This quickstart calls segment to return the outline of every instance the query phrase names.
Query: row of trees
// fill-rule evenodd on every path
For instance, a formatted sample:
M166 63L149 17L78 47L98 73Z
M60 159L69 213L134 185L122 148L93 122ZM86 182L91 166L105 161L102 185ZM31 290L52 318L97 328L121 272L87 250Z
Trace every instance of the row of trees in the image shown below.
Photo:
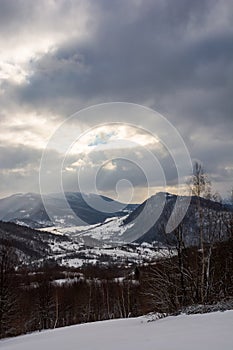
M233 238L223 242L217 242L212 245L211 254L209 254L208 247L205 247L207 253L205 263L205 274L203 279L203 262L202 251L195 247L183 248L177 247L177 253L176 257L172 254L144 271L143 275L144 295L147 299L146 303L152 305L154 310L159 312L172 313L177 312L190 305L203 304L213 304L222 301L232 300L233 296Z
M140 287L138 282L130 277L125 279L92 277L80 275L79 277L69 279L65 282L65 273L60 273L63 279L56 280L56 268L54 268L55 274L48 268L32 273L26 269L14 271L13 267L12 254L14 254L10 247L5 249L6 254L0 261L0 308L0 337L13 336L39 330L67 326L75 324L117 318L123 318L140 315L142 311L140 303ZM92 267L92 276L98 276L101 272L101 268ZM109 268L110 272L109 275L118 275L118 271L116 267ZM106 269L102 268L102 276L106 275ZM128 274L128 270L125 270L125 274ZM4 270L1 269L4 263Z
M216 200L219 202L223 201L218 193L212 193L211 182L203 167L199 162L195 162L194 165L193 174L188 183L191 189L191 194L197 197L197 208L196 208L200 242L200 263L201 267L200 276L200 299L201 303L204 303L208 294L211 276L211 261L213 250L213 246L216 239L215 232L217 228L218 241L221 239L222 230L228 231L233 231L232 220L233 216L231 212L229 215L225 214L224 218L221 217L222 213L221 212L217 215L210 211L207 215L207 223L206 220L206 215L204 215L204 210L201 205L201 197ZM179 238L178 240L179 244L179 251L178 255L181 260L182 254L182 243L179 242L183 240L182 233L182 223L181 227L177 227ZM206 241L205 237L206 225L208 232L208 244L205 243ZM228 233L228 237L233 237L230 232L230 236ZM222 236L226 239L226 234ZM179 234L180 230L182 234Z

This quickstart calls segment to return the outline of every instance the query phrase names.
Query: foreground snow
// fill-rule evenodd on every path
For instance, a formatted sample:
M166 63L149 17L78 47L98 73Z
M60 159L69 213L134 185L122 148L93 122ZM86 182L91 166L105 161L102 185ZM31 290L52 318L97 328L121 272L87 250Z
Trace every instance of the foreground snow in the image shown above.
M142 350L198 350L206 349L215 350L229 350L233 349L233 334L232 330L233 322L233 311L227 311L201 315L183 315L175 317L164 318L154 322L150 322L144 317L131 319L115 320L85 324L29 335L1 341L0 348L8 350L39 350L43 349L70 350L78 349L85 350Z

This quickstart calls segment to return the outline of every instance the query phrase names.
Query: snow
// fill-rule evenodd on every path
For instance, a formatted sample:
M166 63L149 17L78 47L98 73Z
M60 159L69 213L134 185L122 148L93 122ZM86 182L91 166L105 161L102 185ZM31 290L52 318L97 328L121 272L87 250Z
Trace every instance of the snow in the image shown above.
M81 279L82 278L75 277L71 279L70 278L58 279L53 281L52 284L56 286L71 285L80 281Z
M148 262L168 255L170 253L165 249L158 250L151 244L145 242L140 246L125 246L124 248L125 243L122 238L124 233L134 225L134 223L123 225L127 215L123 217L117 217L107 218L104 223L91 225L66 227L56 226L43 228L39 231L47 231L57 235L61 235L67 237L67 241L59 240L51 242L50 246L52 254L60 265L64 265L72 267L79 267L86 263L94 264L98 261L103 265L107 260L111 260L115 263L124 263L125 261L133 263L137 263Z
M168 317L152 322L150 322L144 317L106 321L79 325L29 335L1 341L0 348L7 350L39 350L43 349L70 350L78 349L87 350L102 350L106 349L111 350L156 350L202 350L206 349L211 350L232 350L233 346L233 334L232 330L233 320L233 311L219 312L200 315L182 315L174 317Z
M18 225L25 226L25 227L29 227L29 225L22 221L18 220L17 220L14 222Z
M90 237L97 240L106 241L112 240L117 242L119 241L119 237L123 235L126 230L132 227L135 224L133 223L127 225L123 225L124 220L128 215L122 217L117 217L107 218L102 224L100 223L91 225L79 226L63 227L59 226L47 227L40 230L63 235L71 235L74 237ZM59 219L55 221L59 224Z
M73 245L74 246L64 243L66 244L62 244L51 246L54 253L57 253L56 258L61 260L58 264L73 267L80 267L86 263L94 265L99 261L99 263L102 256L108 257L113 262L126 262L124 261L135 263L142 263L142 260L147 261L151 261L156 259L164 257L169 254L167 250L163 250L157 251L146 249L139 247L134 251L129 248L126 250L120 247L110 248L99 248L97 247L83 248ZM76 256L70 257L67 253L68 251L72 252L72 247L74 253L79 254L82 256L85 256L85 258L75 257Z

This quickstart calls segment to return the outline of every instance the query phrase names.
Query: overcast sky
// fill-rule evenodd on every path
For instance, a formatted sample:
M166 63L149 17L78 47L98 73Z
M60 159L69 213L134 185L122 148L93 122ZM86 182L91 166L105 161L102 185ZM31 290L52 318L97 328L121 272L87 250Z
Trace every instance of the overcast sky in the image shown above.
M37 1L23 0L0 0L0 198L16 192L39 192L39 169L42 153L46 148L46 155L50 162L50 171L56 178L57 164L63 159L64 190L75 190L94 191L92 176L96 176L97 188L102 194L116 196L117 186L126 194L120 199L127 200L134 188L133 201L140 201L165 186L160 167L166 175L166 189L175 192L177 183L176 159L171 159L170 151L174 151L176 158L181 150L176 143L172 150L166 148L161 131L148 110L148 115L125 108L122 112L117 126L111 123L117 121L118 106L114 105L92 112L87 118L85 113L71 122L69 117L81 109L107 102L126 102L146 106L162 114L181 135L193 160L200 160L209 174L215 188L226 196L233 183L233 2L229 0L85 0L41 0ZM55 145L47 143L59 126L62 131L60 141ZM69 138L73 143L69 145L63 140L74 131L79 139ZM150 157L151 151L157 158L156 172ZM47 188L48 192L56 190L50 177ZM136 127L125 125L131 121L129 114L134 112L134 123ZM77 174L81 174L81 186L77 179ZM90 126L95 128L87 133ZM106 126L99 127L102 122ZM184 175L180 181L186 180Z

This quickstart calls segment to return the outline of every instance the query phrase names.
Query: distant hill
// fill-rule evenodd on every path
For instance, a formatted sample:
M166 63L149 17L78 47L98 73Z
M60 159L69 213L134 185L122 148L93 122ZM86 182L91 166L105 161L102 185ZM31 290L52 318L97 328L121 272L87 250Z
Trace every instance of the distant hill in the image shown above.
M8 244L15 249L21 261L27 262L33 262L34 260L45 259L49 257L52 252L50 244L54 244L55 241L66 242L67 238L63 236L59 237L47 232L40 232L30 228L21 226L14 223L0 221L0 245L4 245Z
M174 228L170 229L168 234L166 230L172 222L170 219L176 205L179 203L177 213L173 218L184 211L184 216L180 226L184 242L187 246L200 244L200 230L199 209L200 209L203 222L202 222L204 238L205 242L224 240L229 236L229 222L232 217L233 209L231 206L202 198L181 196L161 192L151 197L137 207L131 212L122 217L113 218L97 225L91 225L84 227L80 227L76 226L72 227L56 228L57 232L76 238L82 239L91 244L98 244L98 240L103 243L115 245L134 242L140 244L144 242L149 243L157 242L156 244L162 246L171 245L175 245L177 241L176 236L176 232L173 232ZM52 233L55 228L49 229Z
M165 233L165 229L178 198L181 202L187 198L166 193L158 193L147 200L139 206L131 207L118 212L118 216L96 224L84 226L69 226L73 222L62 207L62 202L59 195L49 196L51 208L56 215L57 220L54 224L47 215L40 196L31 194L23 195L15 195L0 201L5 213L4 220L14 220L21 223L21 226L11 222L0 221L0 244L10 243L16 249L21 260L29 263L43 261L53 260L62 265L80 266L86 263L107 262L122 263L127 260L131 263L137 263L142 258L148 261L157 257L161 248L167 250L167 246L173 246L177 244L176 232ZM188 246L200 245L199 210L201 211L204 242L223 241L233 234L233 210L231 206L198 197L191 197L189 206L181 225L184 244ZM90 222L105 219L105 213L97 213L82 200L80 200L80 194L68 193L69 204L82 215L87 215ZM37 230L22 226L25 221L32 225L56 225ZM11 219L17 215L18 219Z
M128 215L123 224L127 225L131 224L130 228L126 230L122 236L122 239L126 241L135 241L139 243L146 242L150 243L156 241L164 243L174 244L177 241L173 232L166 234L165 231L166 226L174 208L174 206L177 200L177 196L166 193L159 193L151 197L136 208L133 212ZM198 210L199 205L203 216L204 238L206 242L212 240L222 240L226 238L228 234L228 229L227 224L229 221L230 215L233 211L232 206L220 203L210 200L193 196L190 199L190 204L182 223L182 227L184 240L187 245L198 245L200 237L199 229ZM154 219L159 212L162 211L157 220ZM187 198L180 196L180 200ZM162 204L164 204L162 209Z
M127 205L113 200L107 197L101 196L94 194L87 195L76 192L66 192L65 194L66 202L61 194L49 194L43 196L43 201L39 194L34 193L20 194L16 194L6 198L0 199L0 220L9 222L13 222L33 228L37 228L46 227L54 225L67 226L77 225L78 220L88 224L94 224L103 222L109 217L125 215L135 209L138 205Z

